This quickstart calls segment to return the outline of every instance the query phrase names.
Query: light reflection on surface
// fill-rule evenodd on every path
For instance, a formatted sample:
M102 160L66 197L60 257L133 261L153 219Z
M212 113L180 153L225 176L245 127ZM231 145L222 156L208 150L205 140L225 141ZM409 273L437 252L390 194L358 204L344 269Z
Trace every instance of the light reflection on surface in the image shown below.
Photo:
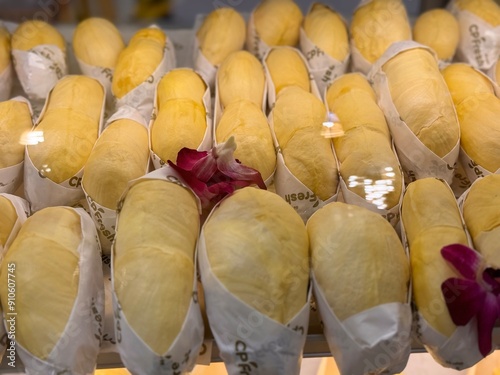
M326 138L331 138L340 137L344 135L345 134L342 126L338 118L334 113L330 112L328 114L328 118L327 120L323 122L323 131L322 129L321 135Z
M361 176L357 176L353 175L348 178L348 188L355 188L360 187L364 189L365 199L375 205L379 209L387 209L386 199L386 195L392 192L394 192L395 188L393 184L395 179L395 173L392 167L386 167L382 176L386 176L386 179L375 180Z
M36 145L39 143L44 142L44 136L43 131L37 131L36 130L32 131L24 132L21 136L20 140L20 144L27 145Z

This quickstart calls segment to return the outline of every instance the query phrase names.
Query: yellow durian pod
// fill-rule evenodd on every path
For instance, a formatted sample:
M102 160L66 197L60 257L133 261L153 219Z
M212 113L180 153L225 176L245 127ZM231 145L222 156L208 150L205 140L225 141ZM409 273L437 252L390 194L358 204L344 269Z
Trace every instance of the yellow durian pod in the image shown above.
M12 89L13 71L11 60L11 36L9 32L5 26L0 22L0 101L6 100L10 97L11 89Z
M498 85L500 85L500 64L497 60L497 62L495 66L495 80ZM500 62L500 57L499 60Z
M216 127L215 134L216 143L226 142L230 137L234 137L236 144L236 149L233 156L244 165L255 169L259 171L264 181L270 181L276 167L276 155L271 132L266 116L258 106L254 103L244 99L231 102L224 110L219 122Z
M35 100L43 101L57 81L67 74L67 56L66 41L60 32L53 26L44 21L38 20L28 20L23 22L17 27L13 33L11 42L14 65L19 80L24 91L29 98Z
M497 172L500 168L500 127L498 120L500 113L500 98L496 96L494 84L481 72L465 64L453 64L444 69L442 73L454 100L460 126L460 145L470 160L469 165L465 170L471 172L469 177L472 181L479 176L473 171L478 165L484 169L479 175Z
M367 373L367 363L375 363L376 368L369 368L374 373L383 370L401 371L405 366L409 355L411 343L410 335L412 318L410 305L408 300L410 275L409 261L396 231L382 216L365 208L338 202L332 202L321 208L311 216L307 222L315 295L321 318L326 328L324 332L331 347L337 347L337 351L333 353L342 374L358 374ZM384 353L389 342L394 342L397 349L392 353L390 362L373 360ZM381 328L376 325L381 321L386 321L388 325ZM361 349L358 343L362 341L368 344ZM350 328L356 323L356 329Z
M354 12L352 18L349 31L353 66L353 70L368 73L372 65L387 49L391 44L398 41L411 40L411 28L405 6L402 0L373 0L362 2Z
M198 250L198 255L209 323L220 348L229 373L239 373L238 361L239 349L244 343L249 363L254 362L261 373L297 374L301 354L305 339L305 331L309 316L308 299L309 265L308 236L303 221L289 204L272 192L251 187L245 187L228 196L214 209L202 228ZM249 325L241 326L242 319L247 321L248 316L257 317ZM252 332L247 339L241 340L239 332ZM271 352L266 350L271 342L275 343Z
M2 306L9 306L9 312L16 312L15 321L6 319L8 331L15 324L16 351L28 373L53 373L59 371L65 371L75 374L92 373L96 365L102 333L102 322L104 311L104 290L101 258L94 225L85 210L59 206L46 208L35 213L25 221L15 239L9 247L1 266L0 277L2 281L0 292ZM75 336L75 326L78 332Z
M468 230L471 236L475 249L482 254L488 264L495 268L500 268L500 250L498 245L500 241L500 174L492 174L476 180L465 197L463 204L463 215Z
M120 329L121 339L118 344L122 361L132 374L157 374L171 369L174 362L178 364L176 369L182 373L193 365L203 341L203 325L200 311L196 296L196 271L194 259L200 224L200 217L196 199L192 192L182 186L166 179L168 172L158 177L148 177L134 182L124 197L117 220L117 232L112 251L113 255L112 279L114 298L115 320ZM156 172L169 170L168 166ZM178 359L180 352L183 359Z
M203 100L207 89L207 85L203 79L199 74L188 68L177 68L170 71L163 76L159 82L157 87L156 104L157 108L161 108L169 99L191 99L201 106L204 106L204 101Z
M454 55L460 39L460 31L458 22L451 12L445 9L437 8L426 11L419 15L416 20L413 27L413 39L417 42L428 46L435 51L439 60L445 62L451 61Z

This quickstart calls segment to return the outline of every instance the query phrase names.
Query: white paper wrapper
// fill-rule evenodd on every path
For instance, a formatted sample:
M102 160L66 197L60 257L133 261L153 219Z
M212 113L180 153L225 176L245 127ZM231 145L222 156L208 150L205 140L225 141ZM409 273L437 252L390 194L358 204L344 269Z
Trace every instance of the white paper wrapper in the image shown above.
M439 157L427 148L415 135L401 118L392 100L386 76L382 69L383 65L389 60L397 54L409 49L416 48L421 48L428 49L435 56L431 49L415 42L411 41L406 41L393 44L389 47L381 58L374 64L369 76L378 97L378 103L385 115L393 138L397 153L407 181L408 182L427 177L435 177L445 179L450 185L453 178L455 165L458 159L459 151L459 140L449 153L442 158Z
M357 48L353 40L351 39L350 43L351 57L351 71L356 72L360 72L364 74L368 74L370 71L372 67L372 63L365 59L363 55L361 53Z
M198 39L195 34L193 48L193 55L194 61L193 65L196 72L200 74L202 78L206 81L212 91L215 85L215 79L218 67L210 63L203 53L202 53L200 48Z
M119 99L116 99L116 109L122 106L127 105L137 109L147 121L151 116L154 104L154 95L158 81L160 80L163 75L176 66L175 48L171 39L168 35L167 38L164 50L164 55L162 60L154 72L148 79ZM153 28L158 28L155 26L150 26Z
M500 85L500 77L497 78L496 74L497 68L500 64L500 56L498 61L488 70L487 74L491 80L497 84L498 85Z
M106 103L113 103L113 97L111 89L113 73L114 73L114 69L106 68L95 66L89 65L85 63L79 59L75 57L76 60L81 71L84 75L89 76L98 80L105 89L106 91Z
M51 89L56 84L58 80L68 73L66 57L63 51L56 46L50 45L39 45L28 51L24 51L13 49L12 54L14 62L14 66L18 77L24 91L29 98L33 100L45 100Z
M204 136L203 140L197 148L198 151L207 151L211 149L213 144L213 121L212 102L210 88L207 83L207 88L204 95L203 100L205 108L206 114L206 123L207 127ZM151 131L153 124L156 119L158 113L157 96L156 90L155 89L154 98L154 106L152 116L148 126L150 133L149 135L151 159L153 163L154 168L158 169L168 164L163 160L152 150L151 141ZM199 75L203 78L203 76Z
M101 354L108 353L118 353L118 349L116 343L114 314L112 298L111 267L111 255L106 255L102 254L102 264L104 280L104 294L105 298L104 303L104 317L102 341L99 353Z
M471 182L466 173L459 156L459 161L456 166L455 171L453 178L452 184L450 185L457 199L471 186Z
M83 175L83 166L75 175L64 181L58 184L43 175L43 171L38 170L34 165L29 155L27 146L25 150L24 173L24 194L26 198L31 204L32 213L44 208L51 206L72 206L85 197L81 184ZM34 131L43 117L45 112L50 98L50 93L33 129ZM102 131L105 106L105 100L103 100L101 112L101 117L98 126L98 135Z
M246 49L254 55L261 61L267 53L270 48L259 36L256 30L254 22L254 12L251 12L249 19L247 23L246 44Z
M91 219L83 209L74 209L81 217L82 239L78 251L80 256L79 263L79 278L78 293L71 314L60 339L46 360L42 360L34 356L18 343L16 343L17 352L25 367L27 375L55 375L59 374L88 375L93 374L96 363L102 336L104 309L104 292L102 266L100 255L100 250L95 227ZM10 318L6 314L6 319Z
M333 356L342 375L359 374L388 374L399 373L405 368L411 352L411 338L412 316L411 308L409 303L388 303L377 306L354 315L343 321L339 320L329 306L322 290L313 275L314 291L318 307L324 326L324 333Z
M183 374L187 371L191 371L194 366L203 343L204 327L200 307L198 302L197 279L197 272L195 272L193 283L193 296L187 314L180 332L167 352L160 356L154 353L150 347L141 339L127 321L125 313L122 309L116 294L114 284L114 280L112 276L112 292L115 326L115 335L121 359L129 371L136 375L168 375ZM133 181L129 184L129 188L139 181L145 179L154 179L167 180L187 188L182 179L175 171L167 165L163 168L154 171L139 179ZM114 250L112 249L111 271L113 276L113 266ZM124 192L121 203L125 198L127 192ZM196 269L196 254L194 260Z
M116 210L110 209L101 205L92 198L86 191L82 184L82 189L89 206L90 212L97 229L103 253L110 254L111 246L115 236ZM124 106L119 108L117 112L109 118L103 128L106 128L113 122L120 119L129 119L137 122L147 129L148 127L147 123L140 113L132 107ZM144 174L148 173L149 162L149 158L144 167Z
M300 369L301 357L307 334L310 306L311 292L301 311L285 326L271 319L248 305L229 292L213 273L211 269L205 247L203 228L198 243L198 253L202 282L204 289L208 318L212 332L229 375L249 374L258 375L274 375L278 374L299 375Z
M473 161L471 157L461 148L459 158L460 156L460 161L465 171L467 177L472 184L476 179L492 174L500 174L500 168L494 173L492 173Z
M454 0L448 4L448 9L458 20L460 31L460 37L459 44L457 48L456 57L458 61L462 61L468 63L474 67L485 71L489 70L497 61L500 56L500 26L494 27L479 17L468 11L460 10Z
M6 69L2 72L0 72L0 101L4 101L9 99L10 98L13 82L13 77L14 71L12 65L13 64L9 64Z

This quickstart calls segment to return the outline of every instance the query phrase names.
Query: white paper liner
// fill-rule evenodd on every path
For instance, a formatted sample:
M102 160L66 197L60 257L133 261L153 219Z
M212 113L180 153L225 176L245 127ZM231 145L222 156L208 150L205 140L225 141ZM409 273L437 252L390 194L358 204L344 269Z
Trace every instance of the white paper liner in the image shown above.
M116 99L116 109L122 106L127 105L137 109L146 120L150 119L153 110L154 102L154 96L157 84L163 75L176 66L175 50L172 39L167 36L165 45L163 58L156 69L148 79L119 99ZM154 24L151 28L157 28Z
M116 295L113 277L112 278L112 294L115 324L115 334L118 351L123 362L129 371L136 375L170 375L183 374L187 371L191 371L194 366L203 343L204 327L200 307L198 302L196 254L194 260L195 270L193 285L193 294L188 311L180 332L167 352L162 355L157 355L137 334L128 322ZM141 180L153 179L166 180L189 189L185 184L182 179L169 165L165 166L129 183L129 188ZM112 249L111 271L113 275L113 267L114 249ZM119 206L122 207L127 191L123 195ZM118 215L117 224L119 219Z
M498 85L500 85L500 77L497 78L496 74L497 68L500 64L500 56L498 61L488 70L487 74L490 79Z
M26 198L31 204L32 213L44 208L51 206L72 206L85 197L81 184L83 175L83 167L73 176L58 184L43 175L43 171L38 170L34 165L29 155L28 147L25 148L24 171L24 194ZM49 92L43 108L33 129L35 130L43 117L47 108L50 98L51 92ZM103 100L98 128L98 134L102 132L105 107L105 100Z
M10 233L4 246L0 243L0 266L7 250L12 243L24 222L30 214L29 203L24 199L20 197L11 194L1 193L0 192L0 196L7 198L11 202L14 207L17 214L17 219Z
M247 23L246 44L245 45L247 50L254 55L261 61L267 53L270 47L260 38L255 27L254 18L254 12L252 11L250 15L249 19Z
M463 148L460 148L460 161L465 171L467 177L472 184L476 179L492 174L500 174L500 167L496 172L492 173L472 160L472 158L467 154Z
M313 275L314 292L324 327L324 333L331 351L335 359L341 374L388 374L399 373L405 368L411 352L411 339L412 317L411 307L409 303L388 303L377 306L354 315L343 321L339 320L329 306L322 290Z
M212 332L229 375L249 374L264 375L278 374L299 375L301 358L307 335L310 307L311 292L308 293L308 298L303 307L288 324L283 325L271 319L248 305L229 292L213 273L207 256L203 228L198 241L198 257L202 282L204 289L208 319Z
M408 182L427 177L435 177L444 179L448 184L452 183L455 165L458 159L459 151L459 140L450 152L442 158L439 157L426 147L409 128L401 118L392 100L388 84L387 78L382 68L385 63L397 54L410 49L417 48L428 49L435 57L435 53L429 48L412 41L403 41L391 45L382 56L374 65L369 75L369 79L373 82L373 87L377 94L379 107L384 111L394 142L398 156L406 178ZM458 125L458 117L456 120Z
M104 311L104 292L102 266L100 255L100 250L94 225L91 219L83 209L74 209L81 219L82 239L78 249L79 257L79 276L78 293L70 316L61 337L45 361L31 355L21 344L16 343L16 349L28 375L56 375L60 374L87 375L93 374L95 368L101 342Z
M212 148L213 144L213 118L212 105L211 92L210 88L208 84L203 97L203 102L205 107L206 115L206 123L207 127L202 141L197 148L198 151L208 151ZM152 144L151 140L153 124L157 117L158 112L157 95L157 91L155 88L154 99L154 106L152 116L148 126L149 130L149 143L151 158L155 170L163 167L167 165L167 161L162 160L152 149ZM200 76L204 80L203 76L197 72ZM176 160L172 162L176 163Z
M106 93L106 102L111 104L113 100L112 89L111 91L113 72L114 74L114 69L113 69L90 65L75 57L78 65L81 71L84 75L89 76L98 80L105 89Z
M104 312L103 331L101 347L99 352L100 354L109 353L118 353L118 349L116 344L114 315L112 297L111 268L111 255L102 254L102 264L104 280Z
M494 27L476 15L468 11L460 9L453 0L448 5L448 9L457 19L460 31L460 38L456 53L456 57L458 61L462 61L468 63L474 67L481 70L486 71L492 67L496 63L500 56L500 26Z
M310 73L312 74L316 83L320 93L324 93L331 84L335 78L346 73L349 66L350 58L350 52L342 62L325 53L322 49L317 46L310 40L302 27L300 29L300 37L299 41L301 50L307 61Z
M460 155L459 157L459 161L456 166L454 175L452 183L450 186L452 189L457 199L471 186L471 182L467 175L461 161Z
M91 216L96 226L103 253L110 254L111 246L115 236L116 210L105 207L94 200L86 191L82 184L82 189L86 200L87 200ZM148 126L145 120L139 112L133 108L125 105L125 106L119 108L118 111L109 118L104 126L104 130L113 122L120 119L129 119L143 125L147 130ZM149 158L144 167L144 174L148 173L149 162Z
M44 100L58 80L68 73L65 53L59 47L52 45L39 45L27 51L13 49L12 53L15 69L23 90L30 99L35 100Z
M213 91L215 84L215 79L218 67L212 64L205 56L201 51L198 39L195 34L193 48L193 52L194 64L193 62L194 69L205 81L209 86L212 91Z
M4 70L3 72L0 72L0 101L4 101L9 99L11 94L13 82L13 75L14 71L13 70L12 63L10 63Z
M355 44L353 39L351 38L350 44L351 56L351 71L356 72L360 72L364 74L368 74L372 67L372 63L365 59L365 58L358 49Z

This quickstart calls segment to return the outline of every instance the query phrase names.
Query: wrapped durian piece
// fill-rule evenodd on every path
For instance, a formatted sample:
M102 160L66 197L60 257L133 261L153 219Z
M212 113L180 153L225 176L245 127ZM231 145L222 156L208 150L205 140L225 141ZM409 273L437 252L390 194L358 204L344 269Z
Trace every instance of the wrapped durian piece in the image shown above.
M9 32L2 22L0 22L0 101L7 100L10 96L13 80L13 69L11 59L11 36Z
M500 97L496 95L495 90L500 94L498 87L485 75L468 64L458 63L447 66L442 72L454 102L460 126L461 160L471 181L484 175L500 171L500 125L498 121L500 114Z
M116 99L116 106L128 105L135 108L142 114L145 119L149 119L153 110L154 96L154 92L159 81L164 74L175 67L175 53L172 41L161 29L155 26L140 29L133 35L128 44L119 54L114 73L111 87L113 95Z
M210 149L212 140L211 131L211 114L210 89L200 75L191 69L179 68L171 71L161 78L156 91L156 99L155 112L149 126L151 155L155 168L159 168L169 161L176 162L178 152L185 147L201 151Z
M437 8L426 11L418 16L413 27L413 39L417 42L428 46L435 51L440 62L450 62L453 58L460 39L460 31L457 19L446 9Z
M368 73L373 63L382 56L382 55L392 43L412 39L411 28L405 6L402 0L368 0L361 2L353 14L350 26L350 40L353 66L353 70Z
M199 72L208 84L213 88L214 86L217 69L222 62L232 53L243 49L246 37L246 26L245 19L238 11L231 7L219 7L208 14L203 20L196 33L194 49L194 69Z
M353 204L358 204L384 215L394 226L398 221L399 205L403 189L403 177L396 154L393 150L389 129L382 110L377 105L375 93L364 76L358 73L348 73L333 81L327 92L326 98L329 110L336 115L343 128L344 132L342 136L333 138L334 147L339 163L339 168L344 201ZM363 202L359 201L352 193L362 198Z
M300 29L303 19L303 15L301 10L294 0L261 0L250 16L247 31L246 48L259 59L262 60L269 48L276 46L295 46L299 43Z
M474 247L481 254L488 264L495 268L500 268L500 249L498 245L500 242L500 174L492 174L476 180L468 191L464 196L462 205L463 215L467 228L471 236Z
M381 216L367 209L345 203L333 202L316 211L307 222L307 228L310 246L315 294L321 318L324 324L324 332L341 374L359 374L378 373L385 371L392 373L402 371L406 365L411 349L411 325L412 321L411 308L408 300L410 273L409 262L401 242L394 228ZM381 363L375 359L385 352L388 344L394 349L391 353L391 359Z
M276 168L276 155L271 132L266 116L258 106L253 102L243 99L231 102L224 110L215 130L215 138L216 144L226 142L230 137L234 137L237 146L233 156L244 165L255 169L259 171L264 181L271 182L271 178Z
M77 62L83 74L98 79L105 88L108 100L112 98L111 85L114 70L116 66L120 52L126 47L120 32L115 25L106 19L97 17L90 17L80 22L75 29L73 34L72 45Z
M57 29L46 22L39 20L28 20L20 24L13 33L11 42L14 67L22 87L27 96L31 99L37 101L44 101L49 92L59 79L66 75L68 71L66 57L66 42L61 34Z
M25 162L24 189L25 195L32 205L32 210L36 211L44 207L59 205L72 205L83 197L81 182L84 166L98 137L102 124L105 100L105 90L97 79L81 75L69 75L59 81L49 95L44 108L33 131L37 133L38 141L27 145L26 151L27 157Z
M309 313L308 293L309 273L308 236L304 224L300 217L283 199L271 192L251 187L245 187L228 196L213 210L203 226L198 247L201 274L209 323L229 374L234 375L239 374L244 366L258 369L259 374L298 374L301 354L307 333ZM242 364L242 352L246 356Z
M97 227L101 245L104 254L109 254L115 234L116 210L118 203L129 182L147 173L150 159L147 123L137 111L131 107L123 106L108 120L104 130L97 140L84 167L84 172L82 180L82 187L89 205L91 215Z
M298 86L306 91L310 91L310 81L308 67L300 51L294 48L282 47L274 47L269 52L264 60L264 64L270 76L274 89L274 94L278 95L281 90L289 86Z
M297 86L291 86L282 90L277 98L275 106L270 115L270 119L276 142L278 148L277 165L275 176L276 192L294 207L305 220L317 209L329 201L336 199L338 187L338 176L337 161L332 147L331 139L322 135L326 118L326 109L322 102L315 96Z
M404 193L401 209L403 240L409 248L412 278L412 296L415 304L418 330L417 337L436 361L446 367L465 368L472 366L482 357L479 351L477 334L474 321L458 328L452 320L441 287L443 282L450 278L459 276L458 272L453 269L441 255L442 247L452 244L468 245L469 242L464 223L452 191L445 181L434 178L423 178L410 183Z
M31 108L30 103L25 99L21 97L17 97L10 100L0 102L0 144L2 148L0 155L0 193L14 193L20 185L22 180L23 164L25 153L25 145L29 139L30 131L33 126Z
M327 88L336 77L342 75L347 71L349 62L350 54L349 37L346 23L341 15L326 5L321 3L314 3L307 14L304 18L300 34L300 47L302 52L307 58L308 64L321 94Z
M101 342L104 293L100 251L94 224L85 210L59 206L46 208L35 213L25 221L15 239L9 247L1 267L2 287L0 291L2 306L9 306L9 312L15 312L15 318L6 316L7 331L14 323L16 351L29 374L67 373L85 375L94 371ZM15 298L9 288L14 288Z
M409 182L419 178L431 177L444 178L450 185L453 178L455 164L458 160L460 128L452 98L439 69L437 59L430 47L411 41L394 43L374 65L369 77L377 94L379 107L383 110L393 137L400 163Z
M113 302L115 314L115 330L121 338L118 342L119 353L124 364L134 374L143 375L184 373L192 369L203 340L203 322L197 297L195 250L199 232L200 218L197 199L170 167L166 166L134 182L124 196L117 219L117 232L112 251L112 270Z
M458 45L456 57L460 61L468 63L478 69L485 71L489 70L496 62L500 56L500 5L494 0L451 0L448 4L448 8L458 20L460 31L460 40Z

